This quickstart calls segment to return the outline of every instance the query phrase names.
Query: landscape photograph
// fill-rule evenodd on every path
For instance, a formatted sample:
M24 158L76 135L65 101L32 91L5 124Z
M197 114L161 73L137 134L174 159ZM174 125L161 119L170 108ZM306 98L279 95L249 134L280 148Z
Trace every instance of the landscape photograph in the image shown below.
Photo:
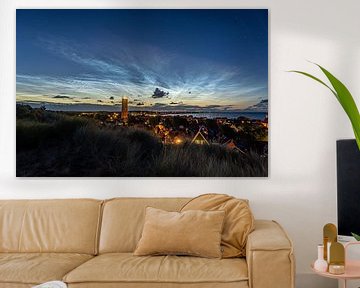
M269 124L268 89L268 9L17 9L16 18L16 177L267 177L269 150L268 136Z

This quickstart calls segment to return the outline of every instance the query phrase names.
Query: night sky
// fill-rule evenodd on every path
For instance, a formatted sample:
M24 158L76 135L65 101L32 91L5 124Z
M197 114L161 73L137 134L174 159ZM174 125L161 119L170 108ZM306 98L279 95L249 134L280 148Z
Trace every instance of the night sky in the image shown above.
M134 110L173 110L236 111L247 108L256 111L266 111L268 94L268 10L122 10L17 10L17 102L59 103L66 110L67 105L102 106L105 111L108 106L119 105L122 96L127 96Z

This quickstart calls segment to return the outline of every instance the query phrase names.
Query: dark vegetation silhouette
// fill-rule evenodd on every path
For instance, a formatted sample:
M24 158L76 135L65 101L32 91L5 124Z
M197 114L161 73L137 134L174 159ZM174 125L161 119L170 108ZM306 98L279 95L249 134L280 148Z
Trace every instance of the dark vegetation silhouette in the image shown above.
M81 117L68 115L61 112L54 112L43 109L34 109L27 105L17 105L16 138L17 161L16 176L80 177L102 177L106 176L113 177L121 176L126 177L138 176L153 177L159 176L174 177L178 176L189 177L258 177L267 176L267 159L251 151L245 154L229 150L219 145L197 145L186 142L181 145L165 145L149 132L129 127L123 127L109 128L98 126L95 121Z

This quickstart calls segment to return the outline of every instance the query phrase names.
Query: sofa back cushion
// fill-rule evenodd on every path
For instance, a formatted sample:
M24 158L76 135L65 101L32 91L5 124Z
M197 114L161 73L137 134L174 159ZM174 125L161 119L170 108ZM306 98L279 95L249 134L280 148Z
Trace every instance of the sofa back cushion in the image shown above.
M101 212L102 201L87 199L67 199L65 200L0 200L0 253L9 252L24 252L28 253L49 252L97 254L97 241Z
M254 230L254 218L250 208L248 200L242 200L226 194L203 194L189 201L181 210L182 211L196 210L215 211L222 210L226 212L223 231L222 230L221 244L223 253L222 254L222 258L242 257L246 257L246 244L248 235Z
M118 198L105 201L103 209L102 223L101 227L99 247L99 253L108 253L125 252L129 253L134 251L138 242L141 237L144 222L145 210L148 206L169 211L179 211L183 205L189 201L189 198Z

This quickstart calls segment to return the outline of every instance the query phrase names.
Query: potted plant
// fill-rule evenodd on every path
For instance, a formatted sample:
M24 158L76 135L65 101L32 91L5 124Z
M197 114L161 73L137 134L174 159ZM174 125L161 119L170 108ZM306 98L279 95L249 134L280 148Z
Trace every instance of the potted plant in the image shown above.
M360 235L353 233L351 233L354 238L358 241L360 241Z
M329 89L334 95L342 106L350 121L353 129L357 145L360 152L360 116L359 111L353 98L351 94L344 84L333 75L327 70L321 66L315 63L313 64L317 65L324 74L329 81L330 85L326 84L325 82L314 76L306 72L295 70L289 71L291 72L298 73L306 76L320 83ZM352 232L352 236L358 241L360 241L360 235L353 233Z

